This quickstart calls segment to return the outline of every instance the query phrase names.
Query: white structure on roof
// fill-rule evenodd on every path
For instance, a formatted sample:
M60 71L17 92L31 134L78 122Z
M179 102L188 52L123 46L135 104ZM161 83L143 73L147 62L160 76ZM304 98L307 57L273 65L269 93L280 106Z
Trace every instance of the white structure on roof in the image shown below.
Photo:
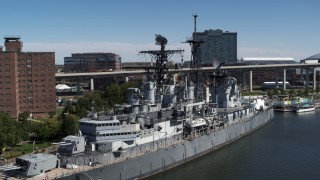
M58 89L69 89L72 87L70 87L65 84L57 84L55 88Z
M70 87L65 84L57 84L55 88L56 90L56 92L69 92L71 89L71 87Z
M249 64L281 64L292 64L296 63L294 59L295 58L289 57L245 57L241 59L240 63Z

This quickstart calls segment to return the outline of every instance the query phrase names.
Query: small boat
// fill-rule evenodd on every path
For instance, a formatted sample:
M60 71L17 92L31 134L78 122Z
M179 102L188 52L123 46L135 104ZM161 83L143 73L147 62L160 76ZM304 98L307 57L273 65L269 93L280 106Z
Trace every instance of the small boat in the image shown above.
M299 113L313 111L315 111L315 106L313 105L308 104L301 106L297 107L296 112Z
M279 96L277 100L274 103L273 107L275 111L286 112L298 112L297 110L304 112L308 111L312 111L311 105L312 106L315 107L312 102L313 102L313 99L304 98L298 97L292 97L285 95L281 95L283 96ZM311 109L309 110L308 110L310 107Z

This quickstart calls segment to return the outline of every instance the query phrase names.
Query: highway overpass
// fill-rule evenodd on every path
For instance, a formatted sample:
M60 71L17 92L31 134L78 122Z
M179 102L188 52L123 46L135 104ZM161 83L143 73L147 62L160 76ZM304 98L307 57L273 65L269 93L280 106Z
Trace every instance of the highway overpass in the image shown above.
M306 69L313 70L314 72L314 79L313 77L314 85L314 90L316 87L316 71L320 71L320 65L319 63L315 63L313 64L279 64L257 65L247 65L229 66L225 66L221 67L221 70L241 70L250 71L250 78L249 82L250 82L249 88L250 86L250 91L252 91L252 71L255 70L283 70L283 82L287 81L286 80L286 70L289 69ZM91 79L91 83L93 88L93 80L94 78L105 77L126 77L136 75L144 75L146 74L146 70L119 70L121 71L100 72L96 72L74 73L56 73L55 76L57 78L82 78ZM190 71L190 68L184 68L180 69L169 69L169 73L188 72ZM204 67L202 68L203 72L213 72L215 68L213 67ZM284 83L284 89L286 88Z

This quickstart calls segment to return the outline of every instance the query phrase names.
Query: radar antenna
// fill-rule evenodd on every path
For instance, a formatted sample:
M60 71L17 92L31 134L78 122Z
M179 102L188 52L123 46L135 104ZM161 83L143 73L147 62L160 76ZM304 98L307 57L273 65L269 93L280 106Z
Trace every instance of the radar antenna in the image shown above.
M155 59L156 63L154 69L153 81L154 80L155 80L157 87L158 85L157 92L162 95L163 85L165 83L166 77L168 74L168 59L170 59L173 54L177 53L181 53L185 50L165 50L165 46L167 45L168 41L166 38L161 35L157 34L156 33L155 42L156 40L155 44L161 46L161 50L157 50L141 51L138 53L143 54L150 54L153 59Z

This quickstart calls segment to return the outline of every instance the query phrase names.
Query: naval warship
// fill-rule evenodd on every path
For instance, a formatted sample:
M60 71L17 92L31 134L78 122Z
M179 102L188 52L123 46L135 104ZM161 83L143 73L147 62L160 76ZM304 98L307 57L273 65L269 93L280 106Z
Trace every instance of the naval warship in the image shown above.
M187 162L232 142L248 134L270 122L274 116L272 105L265 99L257 99L244 102L237 84L237 79L220 70L223 63L219 63L211 76L206 76L201 72L200 46L203 41L196 39L194 32L193 38L187 41L191 46L192 55L189 75L182 76L177 80L176 75L180 70L168 70L168 60L173 54L182 52L182 50L166 50L167 39L160 35L156 35L156 44L160 46L160 50L141 51L140 53L149 54L156 60L155 68L146 71L147 79L140 88L127 88L127 104L118 104L113 107L113 111L105 112L97 112L93 109L86 118L80 119L80 129L77 135L67 136L59 144L58 155L36 154L17 158L16 166L23 175L34 179L43 178L67 180L84 179L139 179L154 175Z

